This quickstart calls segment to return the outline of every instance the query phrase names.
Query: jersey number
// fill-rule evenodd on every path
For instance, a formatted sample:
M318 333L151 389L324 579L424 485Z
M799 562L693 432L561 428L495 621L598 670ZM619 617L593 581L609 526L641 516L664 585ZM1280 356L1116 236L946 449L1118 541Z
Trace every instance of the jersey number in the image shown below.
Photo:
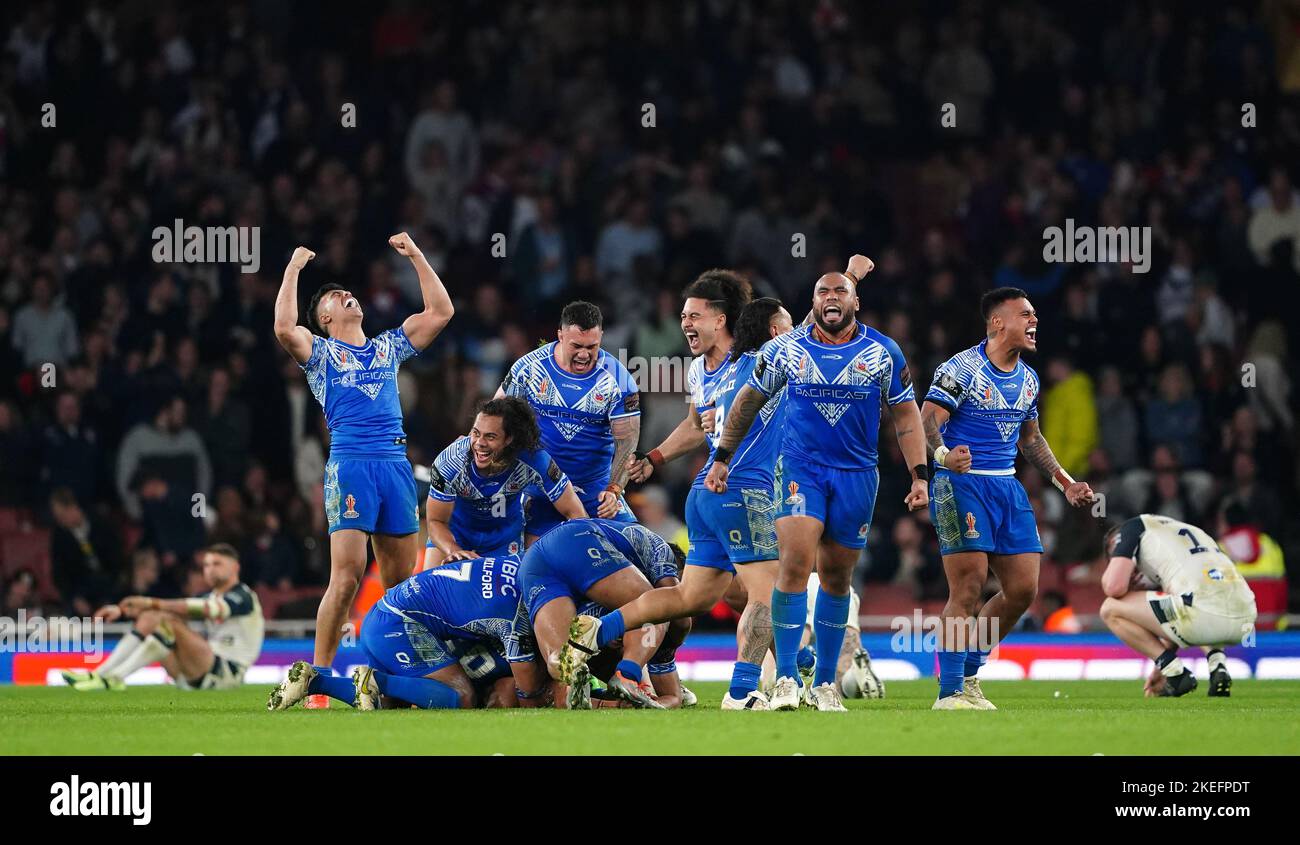
M470 580L470 576L472 560L464 560L457 570L452 570L440 567L432 570L433 574L441 577L445 577L460 582L466 582Z
M1178 532L1180 536L1184 536L1193 544L1189 550L1189 554L1196 554L1208 551L1208 548L1200 545L1198 540L1192 531L1187 528L1183 528Z

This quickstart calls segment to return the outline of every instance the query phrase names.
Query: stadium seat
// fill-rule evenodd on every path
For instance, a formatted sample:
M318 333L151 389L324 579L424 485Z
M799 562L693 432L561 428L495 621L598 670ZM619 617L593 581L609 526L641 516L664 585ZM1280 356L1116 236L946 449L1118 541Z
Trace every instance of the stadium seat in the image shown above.
M1080 584L1069 586L1066 592L1069 604L1079 616L1094 616L1098 614L1106 596L1100 585L1096 584Z
M912 588L907 585L883 584L867 584L860 593L861 597L860 614L865 615L909 616L919 606Z
M45 601L56 600L60 597L53 582L50 552L50 532L45 529L33 529L6 534L0 537L0 574L5 578L22 569L30 569L36 577L39 594Z
M0 508L0 536L11 534L19 531L21 526L25 520L24 512L17 508Z

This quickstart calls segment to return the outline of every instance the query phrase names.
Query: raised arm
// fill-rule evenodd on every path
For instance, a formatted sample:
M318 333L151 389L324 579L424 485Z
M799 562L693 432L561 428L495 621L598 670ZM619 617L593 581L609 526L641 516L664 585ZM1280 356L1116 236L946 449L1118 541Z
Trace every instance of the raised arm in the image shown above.
M297 286L299 274L305 265L315 257L315 253L301 246L295 249L282 277L282 283L274 306L274 329L276 337L283 348L299 363L306 363L311 358L313 335L307 328L298 324L298 299Z
M1078 508L1093 501L1093 493L1087 483L1076 481L1063 469L1053 453L1046 439L1041 432L1038 419L1024 421L1021 426L1018 447L1021 454L1042 473L1047 476L1058 489L1062 491L1071 505Z
M389 238L389 244L400 254L409 258L417 272L424 306L423 310L407 318L401 326L413 347L418 350L426 349L450 321L454 313L454 307L443 283L408 234L403 232Z

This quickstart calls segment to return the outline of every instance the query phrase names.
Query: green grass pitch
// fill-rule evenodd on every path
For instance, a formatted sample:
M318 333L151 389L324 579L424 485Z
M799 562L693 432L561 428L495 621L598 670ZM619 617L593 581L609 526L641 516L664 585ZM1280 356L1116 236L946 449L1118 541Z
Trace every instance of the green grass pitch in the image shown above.
M718 706L724 683L691 684L701 700L694 710L659 712L632 711L560 712L551 710L355 712L339 704L330 710L269 713L264 709L269 687L253 686L226 692L181 692L170 686L133 688L121 693L77 693L65 688L0 687L0 755L212 755L405 754L409 755L798 754L902 755L949 754L1157 755L1180 754L1300 754L1300 682L1240 680L1229 699L1209 699L1202 688L1181 699L1144 699L1138 682L988 682L983 686L999 712L930 712L935 681L889 682L884 701L849 701L849 714L720 712Z

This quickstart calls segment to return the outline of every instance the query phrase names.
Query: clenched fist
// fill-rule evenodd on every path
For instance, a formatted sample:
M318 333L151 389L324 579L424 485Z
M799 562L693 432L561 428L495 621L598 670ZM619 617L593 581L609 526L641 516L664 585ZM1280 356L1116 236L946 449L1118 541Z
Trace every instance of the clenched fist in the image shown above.
M303 246L299 246L294 250L289 263L291 267L300 270L310 261L314 259L316 254L312 251Z
M402 232L392 236L388 240L389 244L400 254L404 256L409 257L419 254L420 250L416 246L408 233Z

